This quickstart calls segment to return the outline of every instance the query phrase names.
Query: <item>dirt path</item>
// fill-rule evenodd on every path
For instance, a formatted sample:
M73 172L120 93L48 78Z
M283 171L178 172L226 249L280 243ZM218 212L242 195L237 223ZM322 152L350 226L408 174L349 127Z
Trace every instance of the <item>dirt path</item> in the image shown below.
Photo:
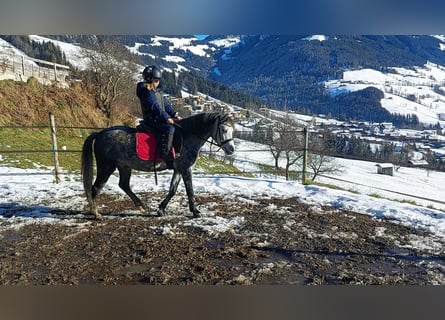
M39 218L27 220L20 228L13 218L0 219L0 284L311 284L445 284L445 248L443 240L425 232L357 213L329 208L315 208L300 203L295 199L232 199L202 194L197 201L204 204L204 219L191 219L185 205L185 199L178 198L166 217L160 218L153 215L143 216L130 210L133 206L128 200L102 196L102 203L107 204L108 215L101 221L95 221L73 212L56 212L52 222L40 222ZM146 203L157 203L161 195L144 195Z

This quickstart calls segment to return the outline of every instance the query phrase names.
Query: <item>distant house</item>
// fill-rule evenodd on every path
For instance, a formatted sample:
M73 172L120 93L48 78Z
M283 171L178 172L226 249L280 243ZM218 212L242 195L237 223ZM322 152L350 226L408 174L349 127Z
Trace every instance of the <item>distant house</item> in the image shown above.
M415 159L412 159L408 160L408 163L413 166L424 166L428 165L428 162L424 159L417 160Z
M377 173L380 174L392 176L394 175L394 165L390 163L379 163L381 164L376 164L377 169Z

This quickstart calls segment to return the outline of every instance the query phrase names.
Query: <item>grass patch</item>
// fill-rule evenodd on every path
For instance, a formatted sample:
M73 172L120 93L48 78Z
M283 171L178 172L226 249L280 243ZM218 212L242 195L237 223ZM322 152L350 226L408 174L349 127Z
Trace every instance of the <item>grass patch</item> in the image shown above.
M286 173L284 169L276 169L275 166L267 165L257 163L259 170L260 171L265 174L270 174L278 176L285 179ZM288 174L289 174L289 180L297 180L301 179L301 173L297 171L294 171L290 170Z
M347 190L341 187L335 185L324 183L312 181L310 184L314 185L328 188L336 190L350 191L348 190Z
M6 128L0 128L0 153L2 156L2 164L25 169L40 167L54 168L54 157L51 134L49 127L36 129L24 128L16 128L12 129ZM56 129L59 165L64 170L74 173L80 173L81 157L81 150L84 141L89 134L91 130L83 129ZM217 158L200 155L194 169L212 174L233 173L244 176L253 177L253 174L241 172L239 169L223 160L218 160Z
M12 129L6 128L0 128L0 154L2 154L2 164L9 165L25 169L30 168L34 168L37 166L54 167L54 155L50 130L49 128L40 128L36 129L24 128L16 128ZM87 130L71 129L62 129L57 131L57 136L59 165L64 169L72 172L76 172L80 171L80 151L84 140L88 134Z
M206 172L206 173L217 174L233 173L239 175L245 175L247 174L240 171L240 170L231 164L226 162L227 161L220 160L214 157L205 156L201 155L198 159L194 166L195 170Z
M403 199L399 201L402 203L405 203L413 205L416 205L417 207L417 203L413 200L412 200Z
M380 194L376 193L371 193L369 196L380 199L383 198Z

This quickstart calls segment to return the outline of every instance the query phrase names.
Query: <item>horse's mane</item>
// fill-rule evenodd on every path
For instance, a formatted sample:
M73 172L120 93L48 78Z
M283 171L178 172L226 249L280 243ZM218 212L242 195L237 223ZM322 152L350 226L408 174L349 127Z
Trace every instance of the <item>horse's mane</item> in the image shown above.
M222 114L217 112L213 113L201 113L182 119L179 123L179 125L183 131L185 135L193 134L202 135L209 132L215 124L218 119L221 118Z

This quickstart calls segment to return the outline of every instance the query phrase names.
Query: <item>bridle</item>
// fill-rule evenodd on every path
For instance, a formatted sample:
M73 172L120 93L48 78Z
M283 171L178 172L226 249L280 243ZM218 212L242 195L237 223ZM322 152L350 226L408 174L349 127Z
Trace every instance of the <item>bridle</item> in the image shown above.
M206 141L208 142L212 145L218 146L220 149L226 144L234 140L235 139L231 138L221 141L222 133L221 123L222 124L224 124L220 121L219 121L216 127L215 138L217 139L214 139L212 135L212 139L214 140L216 141L216 143L212 141Z

